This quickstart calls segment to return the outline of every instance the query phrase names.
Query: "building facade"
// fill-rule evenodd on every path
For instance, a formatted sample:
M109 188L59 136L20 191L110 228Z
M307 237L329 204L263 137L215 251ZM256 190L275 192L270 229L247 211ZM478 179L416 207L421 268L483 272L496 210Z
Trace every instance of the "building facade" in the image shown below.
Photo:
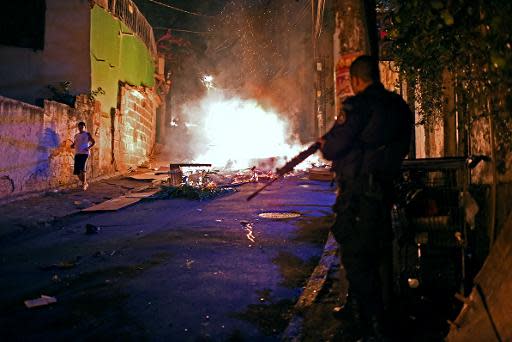
M70 174L73 152L69 146L76 130L76 123L83 120L96 141L96 146L91 153L89 176L95 178L109 175L145 163L153 151L156 135L157 109L163 102L156 90L155 78L162 78L158 71L164 72L158 60L152 28L131 0L66 0L36 0L28 2L10 2L4 10L2 28L3 34L0 40L0 152L4 157L0 162L0 198L69 185L76 181ZM34 18L27 24L27 13ZM52 143L46 143L49 133Z

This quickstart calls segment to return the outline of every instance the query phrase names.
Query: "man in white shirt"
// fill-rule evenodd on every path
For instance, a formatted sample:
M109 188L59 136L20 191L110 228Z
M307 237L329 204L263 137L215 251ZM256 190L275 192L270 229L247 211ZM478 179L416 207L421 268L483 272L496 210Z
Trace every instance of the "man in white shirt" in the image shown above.
M90 153L90 149L94 146L95 142L90 133L84 130L86 126L84 122L79 122L77 126L79 131L75 136L71 147L75 149L74 166L74 170L73 174L78 176L79 180L81 181L84 192L88 188L88 184L86 180L86 165L87 159Z

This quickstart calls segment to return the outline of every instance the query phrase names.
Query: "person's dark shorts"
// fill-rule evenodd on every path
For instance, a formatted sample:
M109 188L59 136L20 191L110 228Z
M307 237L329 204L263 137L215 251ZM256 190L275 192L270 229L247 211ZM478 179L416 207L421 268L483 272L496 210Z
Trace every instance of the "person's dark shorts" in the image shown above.
M74 169L73 173L74 175L78 175L81 173L86 171L86 163L88 156L87 154L76 154L74 158Z

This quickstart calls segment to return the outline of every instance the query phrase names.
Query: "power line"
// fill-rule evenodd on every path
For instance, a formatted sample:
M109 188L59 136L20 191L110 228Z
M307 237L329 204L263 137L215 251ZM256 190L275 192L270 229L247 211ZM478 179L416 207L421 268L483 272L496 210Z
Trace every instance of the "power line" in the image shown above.
M153 27L153 29L158 30L169 30L179 32L184 32L198 34L202 34L211 35L216 34L212 32L202 31L194 31L183 29L179 29L167 27Z
M201 14L202 13L193 12L186 10L170 5L154 0L146 0L148 1L174 10L179 12L186 13L192 15L207 17L212 17L212 16Z

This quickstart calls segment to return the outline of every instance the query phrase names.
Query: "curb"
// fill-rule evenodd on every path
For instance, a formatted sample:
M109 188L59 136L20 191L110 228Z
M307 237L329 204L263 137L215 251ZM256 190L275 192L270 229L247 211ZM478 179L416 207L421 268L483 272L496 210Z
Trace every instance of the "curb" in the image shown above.
M282 341L297 342L302 340L303 332L303 313L315 302L325 283L329 272L339 261L338 254L339 247L330 231L319 263L313 271L301 295L292 310L293 312L290 321L281 338Z

